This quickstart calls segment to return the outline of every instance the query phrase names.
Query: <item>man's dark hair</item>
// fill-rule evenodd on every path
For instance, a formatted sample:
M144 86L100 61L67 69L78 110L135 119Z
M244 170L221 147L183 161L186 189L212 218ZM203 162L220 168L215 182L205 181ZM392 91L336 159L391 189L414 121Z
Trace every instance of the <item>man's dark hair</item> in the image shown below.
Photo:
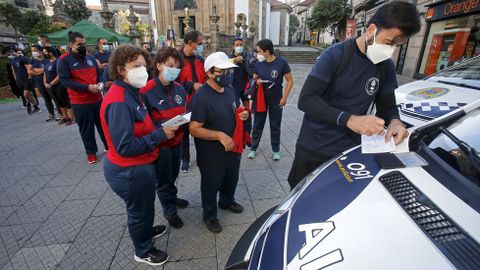
M404 36L409 37L419 32L421 25L420 16L416 8L413 4L403 1L394 1L389 3L388 3L378 9L370 20L367 24L367 28L370 24L374 24L380 29L388 29L399 28Z
M153 63L153 67L155 76L159 76L159 71L156 66L159 63L165 63L171 56L174 60L179 62L180 66L182 65L181 61L180 54L176 49L169 47L166 47L159 49L155 56Z
M38 37L43 38L44 38L48 41L50 41L48 36L44 34L39 34Z
M34 48L38 49L36 50L42 51L43 49L41 45L35 44L31 47Z
M53 56L57 57L55 48L51 46L46 46L42 48L48 52L48 53L53 55Z
M203 34L199 31L197 30L193 30L188 32L184 35L184 44L188 44L189 41L191 41L195 44L202 35Z
M71 30L68 34L68 39L70 43L75 43L77 37L78 38L84 38L84 37L81 33L77 32L72 32Z
M259 41L258 40L257 46L260 47L261 50L265 52L265 51L269 51L270 54L274 54L274 46L272 41L268 39L264 39Z
M242 41L243 43L243 39L242 38L237 36L238 37L235 37L232 44L233 44L237 41Z

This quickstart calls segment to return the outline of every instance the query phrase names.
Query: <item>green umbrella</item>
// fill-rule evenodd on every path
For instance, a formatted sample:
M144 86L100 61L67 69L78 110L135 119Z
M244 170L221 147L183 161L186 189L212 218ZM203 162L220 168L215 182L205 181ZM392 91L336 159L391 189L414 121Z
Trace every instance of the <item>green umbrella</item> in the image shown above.
M52 33L45 34L49 37L51 43L54 45L63 45L68 44L68 34L70 31L82 33L85 36L87 44L96 44L99 38L105 38L109 42L130 43L130 38L125 36L120 35L114 32L96 25L96 24L86 20L83 20L67 29ZM31 36L30 41L35 44L37 40L37 36Z

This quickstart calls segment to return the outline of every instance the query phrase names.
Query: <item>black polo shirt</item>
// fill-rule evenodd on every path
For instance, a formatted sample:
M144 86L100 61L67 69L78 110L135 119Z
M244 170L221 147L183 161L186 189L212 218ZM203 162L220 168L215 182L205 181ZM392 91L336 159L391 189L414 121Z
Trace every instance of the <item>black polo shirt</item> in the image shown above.
M193 95L190 106L192 114L190 119L197 122L204 123L204 128L223 132L232 138L235 128L235 111L239 104L239 99L233 87L229 86L225 87L223 93L217 92L206 83ZM234 164L240 158L240 154L232 152L226 152L224 146L217 140L206 140L195 138L195 143L197 155L197 164L202 171L216 171L226 169Z

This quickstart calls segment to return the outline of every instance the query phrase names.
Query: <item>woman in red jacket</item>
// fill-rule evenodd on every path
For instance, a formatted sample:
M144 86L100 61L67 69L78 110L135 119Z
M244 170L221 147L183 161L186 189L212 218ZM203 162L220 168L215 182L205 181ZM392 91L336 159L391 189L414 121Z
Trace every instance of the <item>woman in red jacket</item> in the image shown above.
M156 127L160 127L167 121L186 112L186 93L184 88L180 83L175 82L180 72L180 55L178 51L172 48L167 47L159 50L156 55L154 61L154 68L155 78L147 82L147 85L141 89L144 101ZM188 206L188 201L177 197L177 190L175 183L178 177L180 169L181 153L181 144L186 126L181 126L176 132L174 138L162 143L159 152L159 157L156 162L157 192L158 196L163 208L163 215L172 227L179 228L183 227L183 222L177 213L177 208L184 208Z
M175 133L175 128L155 128L139 93L139 88L146 84L148 76L146 67L150 62L149 55L139 48L128 45L118 47L110 59L111 68L110 75L114 81L103 101L100 111L101 122L109 149L104 164L104 175L112 190L125 201L127 209L129 231L135 250L134 260L151 265L161 265L167 261L168 255L164 252L154 248L152 239L163 235L167 228L162 225L153 227L154 215L155 187L156 183L154 162L157 158L159 146L162 142L172 138Z

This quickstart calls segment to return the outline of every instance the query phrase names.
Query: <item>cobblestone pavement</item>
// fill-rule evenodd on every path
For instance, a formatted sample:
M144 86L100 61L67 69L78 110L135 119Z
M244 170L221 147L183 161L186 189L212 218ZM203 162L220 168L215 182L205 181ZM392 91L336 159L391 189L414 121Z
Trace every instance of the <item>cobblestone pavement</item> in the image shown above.
M41 99L42 113L28 117L20 102L0 105L0 269L151 269L133 262L133 248L126 226L126 212L123 202L113 193L104 179L101 162L94 165L87 165L77 126L67 127L45 122L47 115ZM201 210L199 172L196 166L187 174L182 173L178 181L179 196L190 200L190 207L178 211L186 225L180 230L170 228L167 234L157 240L154 245L169 252L170 260L162 269L223 269L233 246L242 234L254 220L271 207L279 203L289 190L286 180L292 161L292 157L302 115L295 106L297 97L306 75L310 69L310 65L292 65L295 88L284 112L282 127L282 161L272 162L268 127L264 132L258 157L253 160L242 159L240 179L235 198L246 208L243 214L234 214L219 209L219 218L224 230L216 235L209 232L203 223ZM165 223L157 199L155 224Z
M18 102L0 106L0 269L154 269L133 262L133 247L126 228L126 214L124 204L111 190L104 179L101 162L94 165L87 165L77 126L67 127L45 122L47 115L45 111L28 117ZM293 159L294 147L303 115L296 107L299 92L311 65L292 65L295 86L288 103L285 107L282 126L281 148L282 160L277 162L272 161L268 127L264 132L258 157L253 160L242 159L241 172L236 198L245 208L244 213L236 215L219 209L219 218L224 230L216 235L209 232L203 224L199 188L199 170L194 164L192 172L181 175L178 181L179 196L190 200L190 207L178 211L186 224L181 230L171 229L155 243L156 247L167 251L171 257L163 269L169 269L223 269L231 250L242 234L254 220L271 207L279 203L288 192L287 176ZM166 224L161 214L161 208L157 199L155 224Z

